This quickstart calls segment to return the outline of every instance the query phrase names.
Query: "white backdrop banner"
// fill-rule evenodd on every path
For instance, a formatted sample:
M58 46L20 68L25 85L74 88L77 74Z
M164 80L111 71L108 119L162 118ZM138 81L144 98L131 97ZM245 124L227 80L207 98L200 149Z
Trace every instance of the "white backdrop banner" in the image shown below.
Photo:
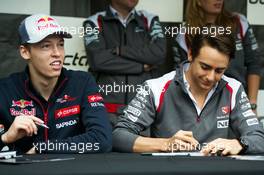
M159 17L160 21L165 22L182 22L183 18L183 0L140 0L136 8L139 10L143 9L148 11L149 12L159 15Z
M50 0L0 0L0 13L19 14L30 14L39 13L50 14Z
M248 0L247 5L247 17L251 25L264 25L264 21L262 17L263 16L264 8L264 0Z
M85 19L86 18L68 17L63 17L55 16L56 20L57 19L61 26L63 26L65 31L66 30L72 34L73 38L69 39L65 39L65 56L64 67L68 69L77 70L88 71L88 64L84 46L83 36L84 32L82 25L82 24Z

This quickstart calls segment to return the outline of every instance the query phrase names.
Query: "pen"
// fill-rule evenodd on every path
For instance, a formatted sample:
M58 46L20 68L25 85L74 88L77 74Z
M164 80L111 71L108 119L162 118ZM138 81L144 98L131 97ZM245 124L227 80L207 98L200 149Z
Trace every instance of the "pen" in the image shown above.
M42 127L49 129L49 127L43 123L34 123Z
M49 127L43 123L41 123L35 122L36 125L49 129ZM22 116L27 116L25 114L21 113Z

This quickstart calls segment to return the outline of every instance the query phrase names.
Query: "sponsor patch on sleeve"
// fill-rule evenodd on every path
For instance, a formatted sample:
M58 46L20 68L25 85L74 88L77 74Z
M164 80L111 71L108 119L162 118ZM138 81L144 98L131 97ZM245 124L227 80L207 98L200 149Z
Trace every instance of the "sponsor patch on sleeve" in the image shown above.
M247 110L251 109L251 106L249 102L247 103L241 104L240 109L243 110Z
M136 122L138 119L139 118L134 116L130 114L129 115L126 111L125 114L126 116L127 114L127 116L132 122Z
M138 109L134 107L129 105L127 111L128 112L134 115L135 116L139 117L141 113L142 112Z
M255 116L255 113L250 109L246 111L241 114L245 117L254 116Z
M103 97L99 94L95 94L93 95L89 95L88 98L88 102L91 103L98 102L102 102L103 101Z
M95 95L90 95L87 97L89 104L90 102L91 107L100 107L98 106L104 107L103 101L103 97L99 94L93 94Z
M252 119L247 119L246 121L248 126L257 125L259 124L259 122L257 118L250 118Z

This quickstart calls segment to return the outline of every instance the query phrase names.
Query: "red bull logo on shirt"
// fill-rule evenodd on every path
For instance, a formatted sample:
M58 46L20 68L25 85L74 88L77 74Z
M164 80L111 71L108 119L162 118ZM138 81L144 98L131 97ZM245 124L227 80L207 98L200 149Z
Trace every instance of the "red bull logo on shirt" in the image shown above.
M13 116L18 116L23 114L24 115L30 115L35 116L36 114L36 110L37 109L33 108L30 110L26 109L16 110L14 108L10 108L10 114Z
M24 108L28 106L33 107L33 101L32 100L28 101L28 100L21 99L19 100L15 101L17 100L12 100L12 107L17 107Z
M18 116L22 114L27 115L36 115L36 110L37 109L33 108L34 107L33 102L32 100L27 100L21 99L19 100L12 100L12 104L10 110L10 114L13 116ZM30 107L32 108L27 109L26 107Z

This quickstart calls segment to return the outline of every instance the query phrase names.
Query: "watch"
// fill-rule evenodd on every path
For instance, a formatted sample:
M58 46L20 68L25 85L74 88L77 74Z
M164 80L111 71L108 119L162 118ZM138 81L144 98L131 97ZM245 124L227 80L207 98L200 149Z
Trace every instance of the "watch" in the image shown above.
M249 143L248 142L248 141L243 138L241 138L239 142L240 142L241 147L242 145L242 150L238 153L241 154L245 154L248 148Z
M255 103L251 103L250 106L251 104L251 109L254 110L258 109L257 108L257 104Z

